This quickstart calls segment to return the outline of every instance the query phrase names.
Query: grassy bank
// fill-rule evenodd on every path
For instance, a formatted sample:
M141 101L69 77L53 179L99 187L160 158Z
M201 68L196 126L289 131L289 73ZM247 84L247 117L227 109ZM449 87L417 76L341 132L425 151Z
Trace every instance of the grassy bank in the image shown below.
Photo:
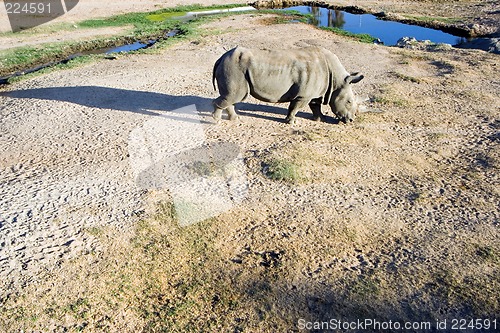
M175 29L179 30L179 35L185 37L195 33L195 27L208 18L200 18L188 22L184 22L174 19L192 11L233 8L241 5L210 6L206 7L198 5L180 6L160 10L155 12L133 13L118 15L107 18L86 20L78 23L76 27L68 24L58 25L58 29L71 33L79 29L97 29L109 27L124 27L125 31L119 35L87 41L77 41L54 43L46 43L34 46L19 47L0 51L0 76L7 76L17 71L21 71L47 63L61 61L71 55L99 49L108 48L134 42L138 40L161 39L166 32ZM24 32L31 35L35 35L52 31L53 27L38 29L34 32ZM163 44L159 43L154 48L161 48ZM88 55L89 59L97 56Z

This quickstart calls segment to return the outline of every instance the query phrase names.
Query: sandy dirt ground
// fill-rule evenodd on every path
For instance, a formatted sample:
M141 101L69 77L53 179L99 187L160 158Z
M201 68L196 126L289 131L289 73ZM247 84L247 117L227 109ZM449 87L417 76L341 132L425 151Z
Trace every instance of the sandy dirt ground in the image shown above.
M499 146L500 84L498 76L499 57L485 52L452 49L436 52L415 51L358 43L303 24L268 25L261 15L244 15L215 21L205 26L206 31L226 31L219 35L211 35L180 43L157 54L129 55L113 60L103 60L78 68L54 72L5 87L0 93L0 291L3 296L55 272L66 260L106 250L88 231L105 225L127 230L157 198L136 184L130 162L129 139L132 131L151 119L166 117L181 122L191 121L175 110L195 103L209 143L229 142L238 146L244 158L249 185L248 195L241 204L221 217L219 246L228 259L247 256L248 249L286 253L283 260L291 265L289 280L303 286L319 286L331 276L348 270L362 274L368 270L397 270L408 279L434 267L444 267L461 278L486 278L498 275L498 265L477 259L477 246L499 250ZM309 110L299 113L297 125L284 124L285 106L262 103L252 98L237 106L240 121L214 124L210 116L212 99L216 97L211 81L212 66L220 55L238 45L259 48L288 48L321 46L334 51L349 71L361 71L367 77L354 88L358 96L368 96L374 101L367 107L381 112L363 114L352 124L338 124L330 111L327 122L312 122ZM304 180L296 184L277 182L264 177L262 163L270 157L299 160ZM144 1L153 9L156 2Z
M18 37L20 36L0 37L0 50L4 50L16 47L33 46L45 43L54 43L74 41L92 40L98 38L110 37L122 34L130 29L126 27L120 27L118 28L88 29L81 29L74 31L70 34L66 33L64 34L56 32L51 32L39 33L34 35Z

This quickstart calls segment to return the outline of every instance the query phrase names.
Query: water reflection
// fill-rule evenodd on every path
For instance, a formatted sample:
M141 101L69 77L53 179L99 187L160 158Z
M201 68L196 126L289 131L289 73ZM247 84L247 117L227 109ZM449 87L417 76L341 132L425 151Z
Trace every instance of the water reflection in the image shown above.
M374 15L366 14L353 14L338 10L312 6L298 6L285 9L287 10L294 10L304 14L312 14L309 23L319 27L325 27L340 28L347 31L358 34L368 34L379 39L386 45L395 45L400 38L406 36L410 36L420 40L430 40L435 43L445 43L453 45L458 44L464 40L463 38L446 33L442 31L418 26L391 21L379 20Z
M344 12L339 10L327 9L319 7L307 7L312 17L309 23L318 26L325 26L330 27L341 28L345 25L346 21L344 17ZM322 24L322 20L326 17L326 24Z

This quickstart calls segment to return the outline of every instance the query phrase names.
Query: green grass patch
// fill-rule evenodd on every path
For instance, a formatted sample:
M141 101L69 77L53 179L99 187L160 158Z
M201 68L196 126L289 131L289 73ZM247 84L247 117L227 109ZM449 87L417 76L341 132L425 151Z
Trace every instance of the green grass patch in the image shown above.
M461 21L461 19L459 18L444 17L426 16L422 16L405 14L404 17L409 19L412 20L422 22L431 22L435 21L450 24L456 23Z
M302 13L298 11L294 10L283 10L277 11L273 10L275 11L269 11L275 14L279 14L281 16L290 20L304 22L302 23L307 23L311 22L315 18L313 14L309 13Z
M291 182L293 183L299 181L301 178L298 165L290 161L283 159L274 158L265 163L264 168L264 172L266 176L273 180L280 181Z
M373 42L378 39L368 34L358 34L347 31L339 28L333 27L321 27L320 29L332 32L338 35L344 36L364 43L373 43Z
M146 16L146 19L152 22L161 22L166 20L184 16L188 13L187 12L179 11L172 11L170 12L166 12L157 14L153 14Z
M116 37L112 38L107 38L90 41L81 41L58 43L49 43L32 46L21 47L0 51L0 76L5 76L19 71L23 71L38 66L51 63L56 63L65 59L74 54L101 48L111 47L131 41L129 37ZM70 63L74 65L80 62L73 59ZM87 62L88 57L81 62ZM55 68L62 68L59 65Z
M83 28L94 28L113 27L129 25L132 25L136 27L140 27L141 25L145 25L150 24L150 21L146 19L146 13L127 13L106 18L94 19L85 20L78 23L79 26Z
M230 5L214 5L205 7L200 5L185 5L168 8L152 12L140 12L117 15L107 18L85 20L79 23L79 26L83 27L94 28L115 26L134 25L137 29L141 29L145 26L154 26L163 23L168 20L186 15L189 12L200 12L208 10L226 9L238 7L242 6L238 4L232 4Z
M17 65L31 63L35 61L40 61L44 59L48 59L56 57L62 52L64 52L64 48L57 44L44 44L44 47L31 46L12 49L8 49L4 51L0 52L1 57L0 60L0 66L7 68L9 67L13 67ZM69 44L66 44L66 47L69 47Z
M147 15L146 19L153 22L159 22L184 16L190 12L201 12L209 10L218 10L234 8L241 7L241 4L229 4L225 5L217 5L206 7L201 7L198 5L184 6L180 6L172 8L168 8L152 14Z

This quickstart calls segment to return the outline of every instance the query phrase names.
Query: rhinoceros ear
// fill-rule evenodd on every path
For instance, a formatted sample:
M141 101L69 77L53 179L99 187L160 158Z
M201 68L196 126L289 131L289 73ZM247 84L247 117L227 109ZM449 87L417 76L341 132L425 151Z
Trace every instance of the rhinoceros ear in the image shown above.
M360 81L365 77L360 73L358 71L357 73L353 73L349 75L344 79L345 83L350 84L358 83Z

